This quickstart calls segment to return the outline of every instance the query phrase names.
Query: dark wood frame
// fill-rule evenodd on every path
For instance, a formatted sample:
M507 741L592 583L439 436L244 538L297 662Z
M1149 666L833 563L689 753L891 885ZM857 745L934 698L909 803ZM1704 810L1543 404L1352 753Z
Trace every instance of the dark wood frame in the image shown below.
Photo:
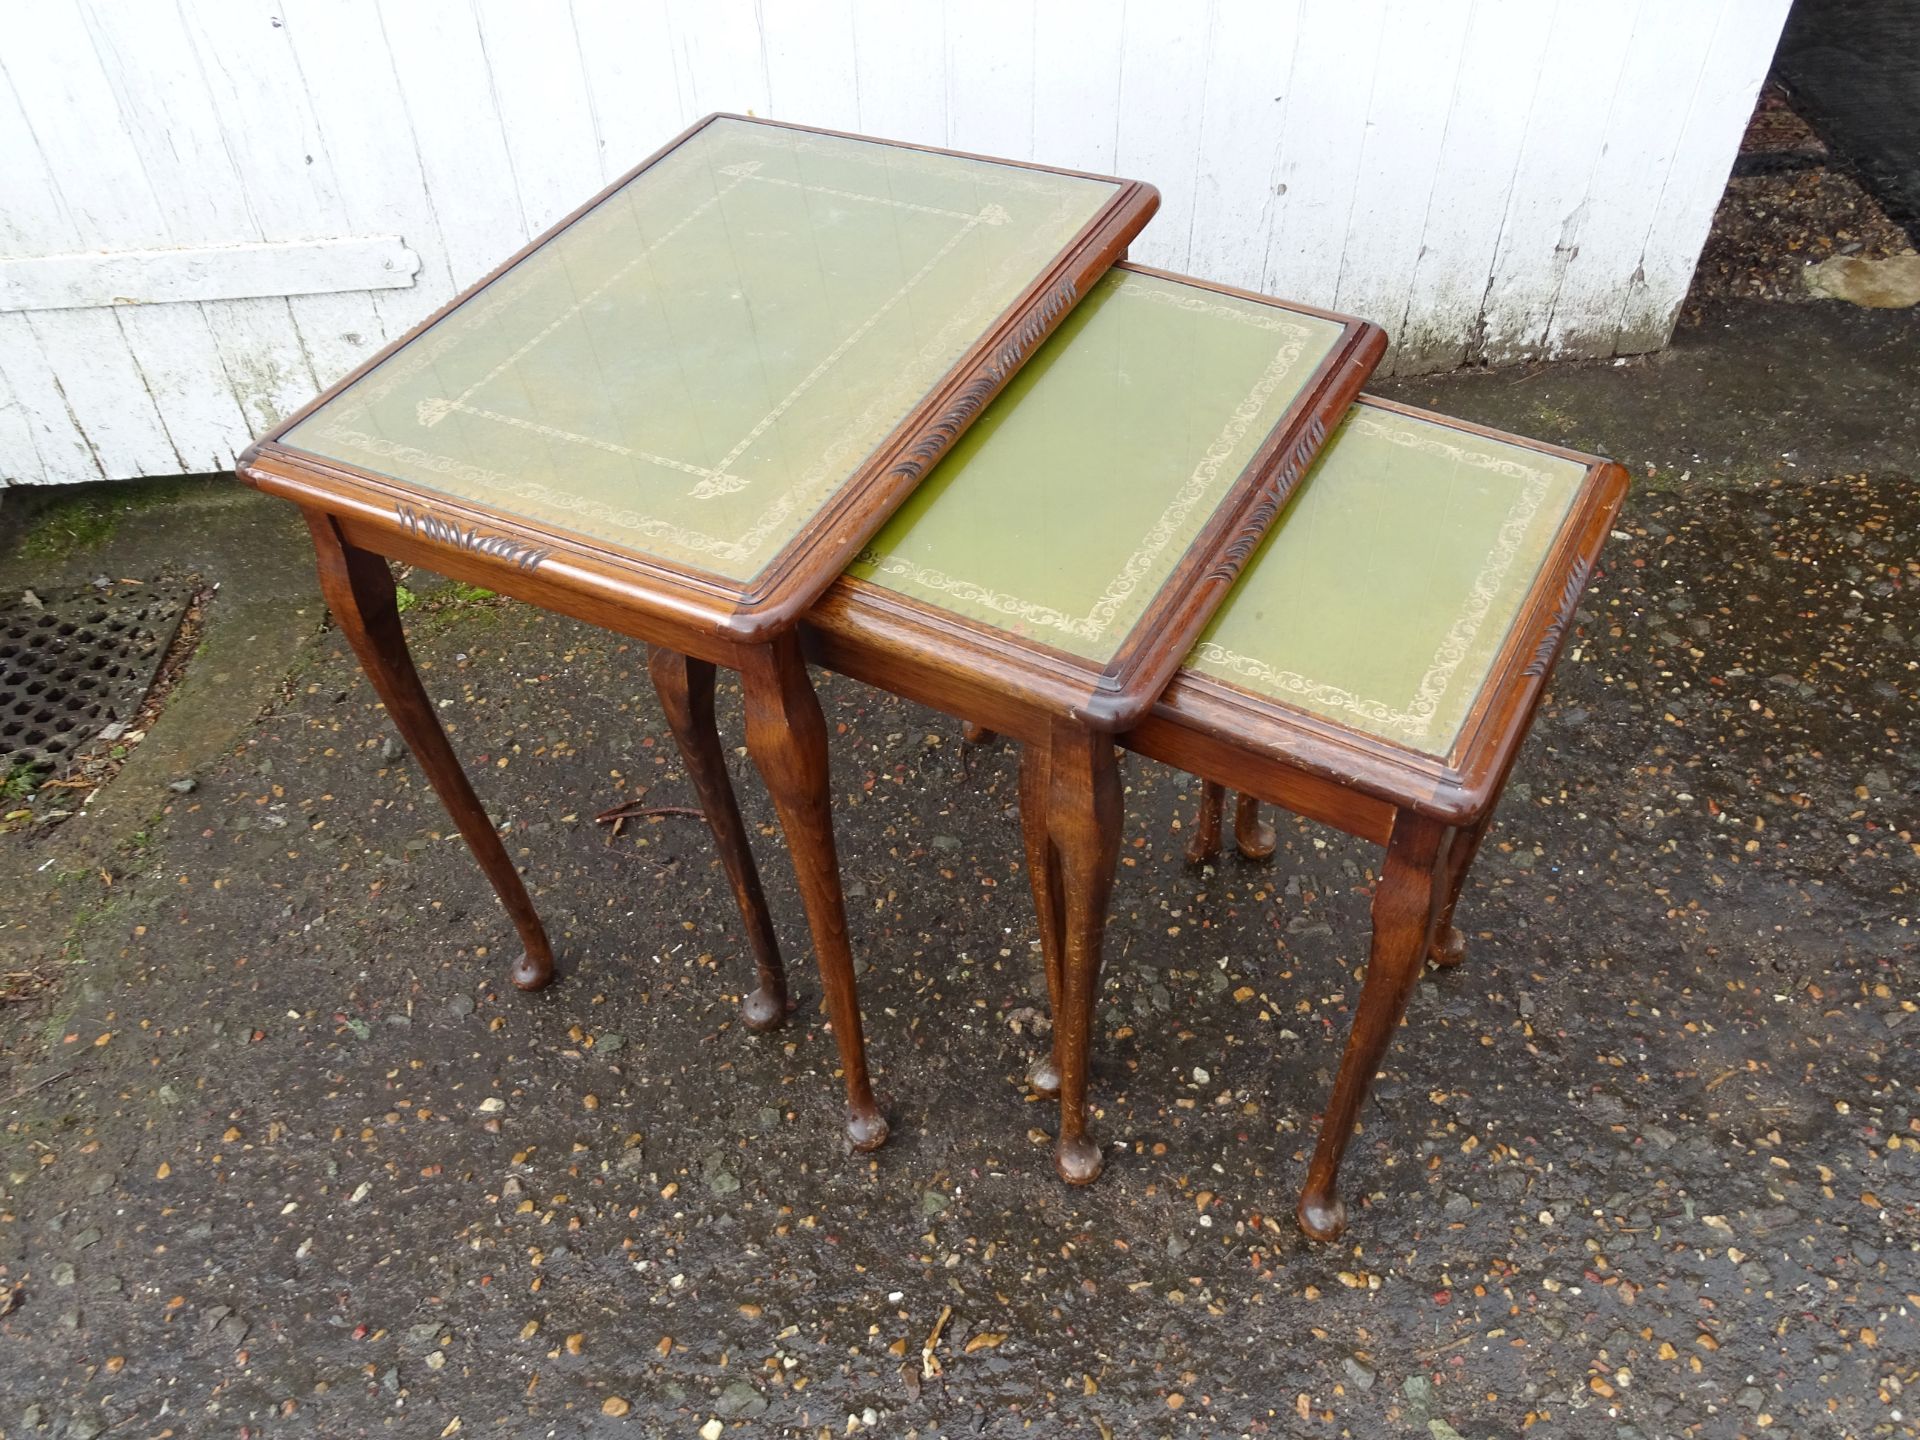
M1113 195L760 573L744 585L307 453L283 443L287 432L717 118L767 125L750 117L709 115L524 247L501 266L354 371L241 455L236 472L245 483L299 504L309 524L328 604L410 748L479 861L523 941L511 978L523 989L541 988L554 974L551 946L519 875L466 778L418 678L400 624L389 560L417 565L643 641L651 647L650 672L712 822L759 960L760 984L743 1007L748 1025L765 1030L783 1021L789 1004L758 881L711 729L715 665L740 671L746 702L748 747L772 794L795 863L846 1083L849 1140L860 1150L883 1144L888 1129L868 1077L831 821L826 732L794 627L801 614L1137 234L1158 206L1158 192L1140 182L1059 170L1115 185ZM921 146L900 146L1024 169L1043 167ZM776 127L894 145L810 127Z

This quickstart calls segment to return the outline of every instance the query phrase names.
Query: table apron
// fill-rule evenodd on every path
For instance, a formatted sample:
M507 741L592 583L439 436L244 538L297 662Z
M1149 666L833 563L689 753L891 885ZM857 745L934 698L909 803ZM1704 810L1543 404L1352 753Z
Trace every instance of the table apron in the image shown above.
M818 665L894 695L934 708L963 721L974 723L1022 743L1044 743L1054 722L1052 712L1035 709L1005 690L995 687L988 676L930 658L916 658L889 647L883 652L867 648L846 635L803 623L802 640L808 657Z
M535 571L498 556L447 547L368 522L352 513L325 510L350 544L390 559L417 566L465 583L474 584L552 612L653 645L662 646L738 671L750 647L727 639L691 620L678 622L671 616L622 605L604 595L578 589L556 578L557 557Z
M1283 760L1187 727L1154 713L1119 741L1135 752L1367 840L1384 845L1401 806L1295 766Z

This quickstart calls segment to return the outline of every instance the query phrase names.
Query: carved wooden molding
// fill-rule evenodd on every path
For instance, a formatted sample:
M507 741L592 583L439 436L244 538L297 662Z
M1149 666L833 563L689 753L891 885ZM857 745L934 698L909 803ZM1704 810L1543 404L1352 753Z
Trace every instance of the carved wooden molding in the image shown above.
M1553 618L1544 632L1533 657L1523 673L1528 677L1544 676L1551 666L1565 631L1583 594L1587 578L1593 564L1593 557L1587 556L1577 561L1570 571Z
M1079 293L1075 280L1069 275L1046 296L1019 330L996 351L983 373L967 384L941 415L927 425L888 474L917 482L939 459L1018 368L1031 351L1071 309Z
M1267 533L1279 511L1291 496L1302 476L1317 456L1326 435L1325 427L1320 417L1315 414L1304 437L1299 441L1265 493L1249 511L1240 529L1221 553L1220 558L1208 573L1207 580L1235 581L1246 561Z
M533 570L550 554L550 549L508 535L484 532L472 526L463 525L401 503L394 508L402 526L409 534L472 552L500 558L529 571Z

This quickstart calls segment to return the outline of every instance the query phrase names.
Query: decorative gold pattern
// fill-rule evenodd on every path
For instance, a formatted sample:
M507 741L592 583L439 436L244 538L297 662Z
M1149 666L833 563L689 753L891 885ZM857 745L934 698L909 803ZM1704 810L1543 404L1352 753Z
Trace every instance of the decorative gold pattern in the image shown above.
M1220 490L1220 469L1267 406L1277 388L1288 379L1315 331L1276 307L1222 304L1188 288L1144 283L1116 272L1103 278L1100 288L1116 299L1138 300L1221 317L1281 336L1280 343L1254 384L1232 411L1176 493L1086 613L1077 615L867 546L854 562L882 575L984 607L1036 627L1087 642L1104 642L1115 618L1144 578L1148 577L1194 507Z
M603 254L629 232L637 243L602 269L588 256L576 293L545 296L573 277L572 260L535 266L564 236L537 250L288 433L283 443L409 480L441 481L456 498L513 511L522 518L580 528L591 538L641 549L743 581L760 572L860 466L860 462L1020 290L1050 246L1065 244L1115 189L1111 184L869 142L811 135L761 123L719 120L659 162L660 184L637 201L628 186L588 214L607 223L582 242ZM920 217L906 262L916 267L887 294L867 289L866 301L819 353L785 351L810 367L784 375L765 412L709 464L631 440L693 431L669 424L585 434L566 403L528 405L491 398L550 338L619 300L614 288L694 223L744 185L822 196L824 224L834 225L832 205L881 208ZM569 484L570 462L496 463L473 427L443 442L431 436L455 416L551 444L553 455L568 447L691 478L678 503L645 504L651 486L626 483L630 471L598 469L594 484ZM884 322L886 368L868 370L851 390L835 369ZM710 174L712 184L664 232L645 232L638 219L666 195L684 195ZM1015 239L968 251L958 276L924 285L971 235L1013 227ZM454 376L446 390L409 403L405 427L375 405L434 387L442 372ZM747 508L716 506L713 523L697 520L701 507L753 485ZM790 449L783 420L805 397L804 444ZM756 240L735 221L725 246L750 257ZM875 168L884 182L869 191L852 165ZM683 245L665 262L685 268L700 251ZM502 324L516 329L503 356L494 337ZM758 457L743 476L733 468L759 443ZM950 406L948 442L965 423ZM944 240L927 220L956 222ZM622 504L615 485L632 490L639 504ZM845 393L846 414L825 402ZM520 330L531 311L539 328ZM960 206L931 203L952 194Z
M1520 481L1511 505L1494 537L1485 560L1470 585L1462 610L1443 636L1411 696L1399 704L1359 695L1347 689L1283 669L1205 639L1195 646L1187 664L1197 659L1251 681L1261 690L1277 697L1294 697L1321 707L1358 716L1418 747L1430 734L1438 711L1521 552L1522 543L1555 479L1546 465L1515 457L1528 453L1510 445L1501 456L1468 449L1445 438L1444 428L1424 422L1415 429L1383 421L1363 406L1352 411L1332 442L1337 446L1342 432L1351 431L1444 458L1450 463L1489 471Z

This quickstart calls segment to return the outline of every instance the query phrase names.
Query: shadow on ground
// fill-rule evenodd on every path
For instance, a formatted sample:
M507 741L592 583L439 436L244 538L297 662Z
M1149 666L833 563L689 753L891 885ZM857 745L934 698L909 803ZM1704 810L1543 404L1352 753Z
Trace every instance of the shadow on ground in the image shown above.
M6 1435L533 1434L1569 1436L1914 1435L1920 1383L1920 1034L1913 932L1920 630L1913 319L1809 307L1712 311L1665 361L1403 383L1399 396L1620 455L1639 479L1465 900L1468 963L1422 985L1347 1165L1353 1228L1335 1248L1304 1243L1290 1211L1356 992L1375 854L1361 843L1285 820L1273 862L1184 866L1178 828L1197 786L1134 759L1095 1066L1106 1177L1077 1193L1052 1178L1048 1111L1021 1091L1042 998L1007 747L966 748L948 719L826 678L845 866L872 1043L896 1126L880 1155L847 1156L798 900L763 791L743 763L737 776L802 999L783 1035L753 1037L732 1007L751 970L725 884L697 822L666 816L609 840L593 813L620 800L690 801L633 648L516 605L439 591L413 617L426 679L560 940L564 977L539 997L504 985L508 935L487 890L312 598L290 517L251 496L128 521L127 554L224 578L201 655L118 808L6 839L12 953L55 959L58 984L0 1019L9 1056L0 1198L0 1427Z

